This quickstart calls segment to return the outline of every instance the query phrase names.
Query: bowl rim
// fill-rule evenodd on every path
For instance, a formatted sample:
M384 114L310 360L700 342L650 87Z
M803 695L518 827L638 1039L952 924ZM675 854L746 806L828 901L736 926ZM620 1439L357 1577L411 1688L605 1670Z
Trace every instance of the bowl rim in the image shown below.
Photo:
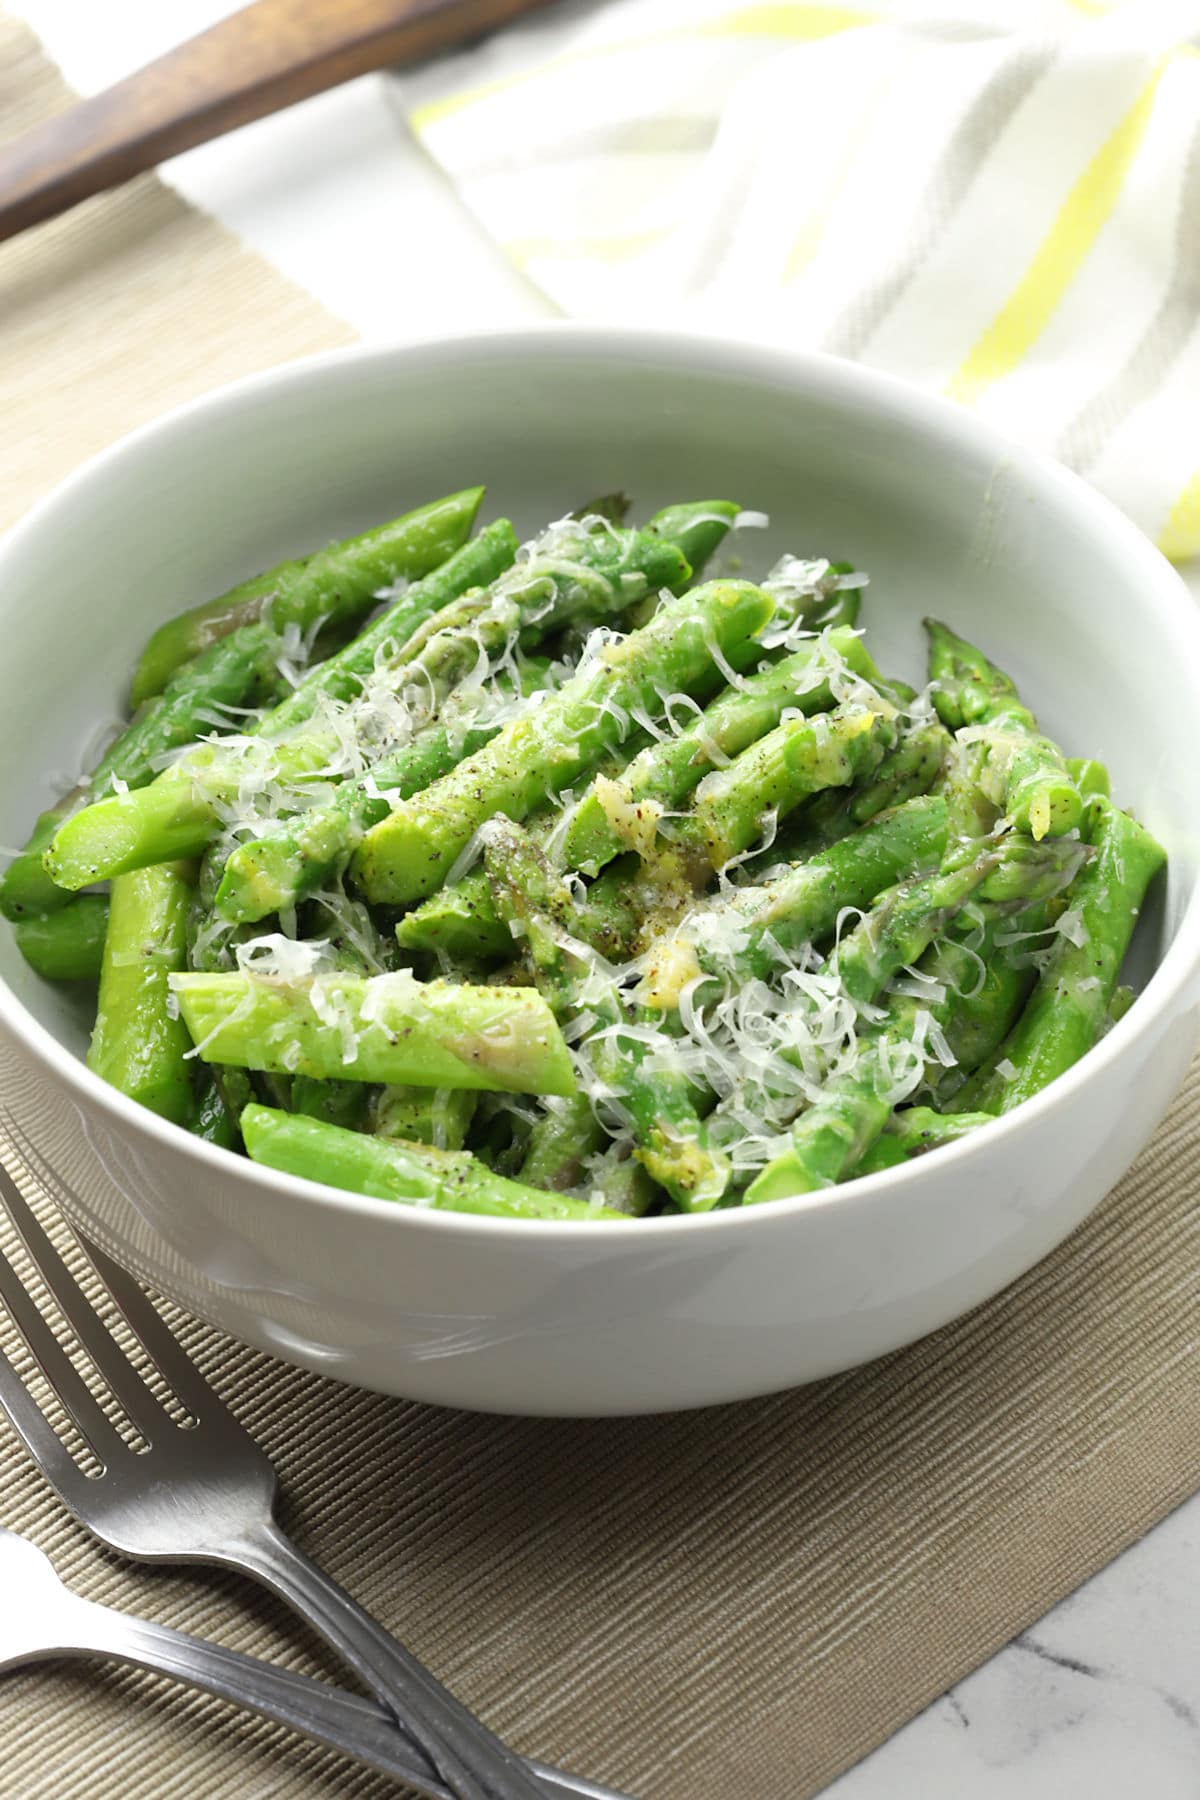
M1200 695L1200 613L1182 578L1147 536L1109 499L1059 462L1020 444L984 418L891 374L824 354L698 327L667 328L571 321L546 321L376 340L316 353L232 381L170 409L101 449L51 489L0 540L0 567L73 503L77 493L146 442L186 433L195 422L286 388L336 377L338 371L438 356L487 358L508 349L533 358L569 345L573 354L600 362L638 358L676 367L703 365L703 372L778 383L836 401L886 406L922 436L1004 465L1072 513L1140 571L1139 603L1149 603L1185 646ZM937 1150L938 1170L964 1172L978 1155L1067 1106L1081 1088L1200 995L1200 888L1197 884L1164 955L1128 1013L1079 1062L1034 1097L982 1129ZM394 1219L396 1230L413 1229L512 1239L535 1232L539 1242L625 1242L610 1220L521 1220L403 1205L300 1178L238 1156L235 1173L255 1187L353 1216ZM98 1077L33 1016L7 982L0 978L0 1022L33 1058L66 1082L82 1101L215 1176L233 1174L230 1153L148 1111ZM926 1179L925 1158L814 1192L791 1195L760 1206L634 1219L637 1242L758 1229L751 1221L847 1207L865 1207ZM1179 1004L1190 980L1198 991Z

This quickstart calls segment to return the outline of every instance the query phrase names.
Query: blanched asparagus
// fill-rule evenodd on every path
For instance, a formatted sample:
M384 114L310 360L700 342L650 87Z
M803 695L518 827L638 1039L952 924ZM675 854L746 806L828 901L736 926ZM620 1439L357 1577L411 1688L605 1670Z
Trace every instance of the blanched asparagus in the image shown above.
M472 590L486 588L513 564L519 547L514 529L506 518L491 523L426 576L411 585L378 617L338 653L312 666L290 696L273 709L261 728L269 735L280 736L308 720L322 697L341 702L352 701L362 690L380 663L387 667L400 660L413 635L455 601Z
M136 707L160 691L177 668L238 627L264 619L276 633L293 623L305 632L322 620L351 619L369 608L381 590L401 579L419 578L438 566L466 541L485 492L480 486L453 494L358 536L328 545L305 559L286 561L168 622L155 632L142 652L132 684L131 703Z
M103 1079L144 1106L178 1124L187 1124L192 1111L193 1092L187 1055L191 1045L187 1029L168 1004L173 973L184 969L191 886L187 872L169 864L121 877L113 883L101 972L97 1018L88 1055L88 1066Z
M646 528L674 544L683 553L692 569L693 577L698 577L722 542L741 511L739 504L725 499L669 505L658 512L648 521Z
M621 1220L621 1214L561 1195L544 1192L498 1176L469 1154L413 1149L396 1141L347 1130L312 1119L253 1105L242 1114L242 1130L249 1156L266 1166L362 1195L421 1207L513 1218L553 1220Z
M512 940L507 927L499 917L484 873L472 872L454 886L440 889L399 921L395 932L400 948L465 961L495 961L512 954ZM640 860L631 854L612 863L575 904L575 933L613 961L622 961L629 953L644 922L639 880Z
M837 968L843 987L858 1004L869 1003L902 968L914 962L974 895L994 918L1049 899L1069 885L1088 854L1087 846L1076 840L1052 840L1040 845L1015 833L990 841L977 852L973 843L960 850L934 873L895 887L876 899L869 913L842 939L837 952Z
M648 1057L646 1044L628 1029L631 1022L616 985L581 952L583 946L569 936L571 899L528 834L506 819L493 819L483 834L485 861L498 911L522 932L536 979L557 1017L570 1019L586 1011L595 1048L592 1062L606 1086L620 1097L632 1120L638 1159L657 1183L685 1210L705 1210L723 1195L730 1179L727 1160L710 1145L689 1084L682 1076Z
M213 1071L203 1070L187 1127L193 1134L218 1147L235 1151L242 1144L235 1116L226 1100L220 1084Z
M651 586L683 584L690 567L674 545L650 533L580 528L555 534L554 549L540 548L481 595L460 598L426 619L399 655L397 680L415 689L431 711L476 664L481 654L500 653L515 634L529 631L536 637L569 621L593 622L619 612ZM147 788L101 800L65 821L46 856L46 869L60 886L74 889L154 861L201 854L216 830L218 808L238 792L247 772L246 748L203 744ZM270 716L263 721L254 753L263 764L262 782L296 783L324 770L341 747L337 733L304 722L277 736Z
M1147 830L1108 801L1097 799L1098 821L1093 834L1095 858L1079 875L1069 895L1073 929L1067 935L1060 931L1030 998L991 1067L981 1070L954 1096L952 1111L1006 1112L1038 1092L1081 1058L1103 1033L1123 961L1149 884L1165 862L1165 852Z
M373 1099L370 1111L370 1127L375 1134L385 1138L418 1142L443 1150L462 1150L476 1108L478 1093L462 1089L434 1089L405 1086L390 1086L381 1089ZM575 1105L574 1100L565 1100L564 1105Z
M752 638L772 616L771 600L749 583L713 582L665 603L648 625L605 648L557 691L504 729L497 738L419 796L405 802L367 834L356 855L353 870L372 901L403 904L422 898L441 884L479 826L499 812L520 821L538 804L588 773L626 735L631 711L662 715L664 693L714 686L719 656L728 645Z
M45 979L59 981L96 981L100 975L110 902L106 896L84 894L75 899L66 907L49 914L26 919L14 926L14 935L21 953L32 968Z
M993 1115L986 1113L966 1113L950 1117L923 1106L913 1106L894 1112L883 1132L852 1171L852 1179L898 1166L924 1153L960 1139L992 1121Z
M574 811L561 845L563 865L593 875L630 845L620 819L629 820L650 801L645 813L652 826L657 809L668 809L683 800L709 772L746 749L779 724L785 709L808 715L826 711L836 703L832 686L850 672L868 683L879 674L857 635L847 631L828 633L779 662L768 665L719 697L681 729L644 749L608 791L589 790Z
M647 1005L677 1003L680 970L692 962L696 972L768 980L780 970L781 955L830 937L844 908L862 908L904 876L939 865L946 843L947 807L939 796L922 796L881 815L862 828L765 883L695 907L675 930L663 934L651 947L642 991Z
M518 1177L526 1185L556 1191L564 1191L577 1187L582 1181L587 1158L602 1147L606 1135L588 1096L580 1094L569 1099L548 1102L532 1128Z
M979 785L1017 829L1029 832L1035 839L1063 835L1079 826L1083 802L1059 747L1040 733L1034 715L1021 704L1012 680L987 660L980 651L935 620L925 620L930 642L930 676L935 685L934 702L944 722L954 728L970 727L982 752L978 770Z
M198 1052L206 1061L283 1074L431 1087L570 1094L576 1089L570 1059L549 1007L530 989L479 987L436 981L421 985L404 971L370 978L334 973L293 982L244 975L192 973L173 975L171 985Z
M848 707L810 721L802 717L781 724L742 753L733 763L706 776L697 789L690 815L672 829L669 837L695 867L722 868L761 837L769 816L782 817L809 796L824 789L843 787L877 766L883 754L897 741L891 708L881 701L879 710Z
M847 788L822 791L804 803L782 827L768 855L789 862L809 857L845 838L880 813L930 791L940 774L951 740L944 727L935 723L916 726L904 731L893 749L887 751L869 775Z

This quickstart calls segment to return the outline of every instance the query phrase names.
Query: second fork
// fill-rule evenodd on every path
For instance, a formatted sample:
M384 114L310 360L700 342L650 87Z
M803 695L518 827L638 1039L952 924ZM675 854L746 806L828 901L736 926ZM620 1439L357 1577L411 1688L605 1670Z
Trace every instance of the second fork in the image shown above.
M427 1669L285 1535L273 1515L278 1483L271 1462L220 1401L135 1282L97 1246L84 1245L93 1266L151 1361L195 1422L185 1431L171 1419L105 1325L11 1177L0 1166L0 1194L26 1250L96 1370L150 1447L138 1455L115 1428L7 1259L0 1254L0 1297L46 1378L103 1467L100 1477L84 1474L7 1358L0 1355L0 1400L24 1442L65 1503L102 1542L129 1556L147 1560L209 1563L243 1572L277 1594L316 1630L389 1709L457 1800L540 1800L546 1791L528 1766L445 1689ZM64 1185L9 1115L0 1111L0 1120L36 1181L51 1198L65 1191Z

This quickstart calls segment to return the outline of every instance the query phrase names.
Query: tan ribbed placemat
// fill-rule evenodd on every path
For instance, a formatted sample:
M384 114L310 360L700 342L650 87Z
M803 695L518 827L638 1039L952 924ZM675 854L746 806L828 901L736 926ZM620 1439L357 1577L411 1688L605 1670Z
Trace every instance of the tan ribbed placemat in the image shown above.
M1196 1073L1152 1148L1095 1217L1033 1274L961 1323L868 1368L768 1401L669 1418L580 1424L461 1415L357 1393L291 1370L173 1314L181 1336L278 1465L286 1494L285 1521L302 1542L518 1746L654 1800L804 1800L1135 1539L1200 1483L1200 1384L1193 1344L1199 1300L1200 1084ZM13 514L89 451L192 391L349 334L216 227L149 180L0 251L0 380L5 399L0 506ZM139 1676L67 1666L0 1677L0 1794L7 1800L145 1800L395 1795L397 1787L213 1703ZM334 1665L275 1605L229 1577L131 1569L99 1550L65 1515L6 1430L0 1428L0 1523L31 1534L79 1591L334 1679ZM0 17L0 130L61 104L64 90L26 33Z

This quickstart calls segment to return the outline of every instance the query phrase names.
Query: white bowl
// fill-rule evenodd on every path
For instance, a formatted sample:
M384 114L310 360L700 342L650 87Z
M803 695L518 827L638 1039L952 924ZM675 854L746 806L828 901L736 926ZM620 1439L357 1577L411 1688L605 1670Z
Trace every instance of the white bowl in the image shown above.
M827 1192L739 1211L611 1225L523 1223L409 1210L275 1174L212 1148L139 1109L85 1069L86 1013L24 967L7 930L0 937L0 1073L4 1101L76 1192L75 1220L146 1281L232 1335L343 1380L431 1402L502 1411L593 1414L671 1409L750 1396L829 1374L911 1341L987 1298L1038 1260L1089 1213L1143 1147L1182 1078L1197 1040L1200 961L1196 772L1200 767L1200 639L1191 598L1167 563L1121 515L1070 475L1013 447L966 414L858 367L718 341L606 329L553 327L332 354L245 381L170 415L98 457L45 501L0 549L0 842L17 845L99 722L119 710L137 651L154 625L255 569L475 480L489 483L487 508L530 530L592 494L624 487L643 513L671 499L727 494L771 513L771 530L747 543L758 567L784 548L853 559L873 573L864 616L882 666L920 678L922 613L939 613L995 656L1068 751L1105 760L1115 789L1169 847L1170 875L1138 934L1145 993L1104 1042L1048 1091L980 1135L905 1168Z

